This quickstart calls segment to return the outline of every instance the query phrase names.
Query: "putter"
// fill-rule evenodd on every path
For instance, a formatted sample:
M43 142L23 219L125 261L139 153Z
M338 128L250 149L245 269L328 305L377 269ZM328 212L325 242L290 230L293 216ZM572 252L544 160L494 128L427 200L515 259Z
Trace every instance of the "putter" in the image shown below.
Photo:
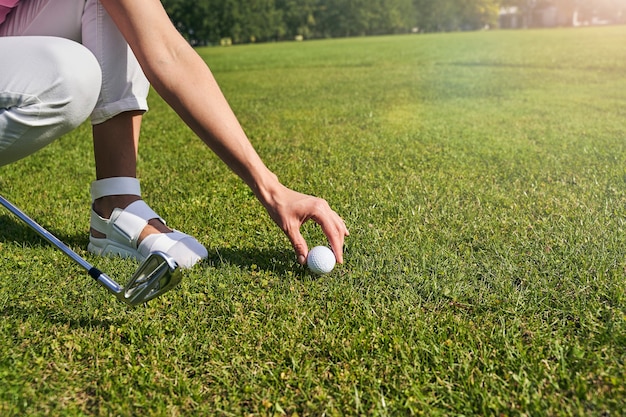
M138 269L129 280L126 286L122 287L111 278L93 266L53 235L0 195L0 203L46 240L63 252L87 271L91 277L104 287L119 300L132 306L147 302L173 288L181 281L182 276L177 264L171 257L161 252L153 252L143 261Z

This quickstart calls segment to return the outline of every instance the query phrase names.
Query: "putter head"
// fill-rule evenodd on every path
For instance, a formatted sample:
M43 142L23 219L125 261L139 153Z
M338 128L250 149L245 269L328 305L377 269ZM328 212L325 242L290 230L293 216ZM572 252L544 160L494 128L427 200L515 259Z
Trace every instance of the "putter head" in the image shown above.
M160 252L153 252L146 258L121 292L119 293L118 298L124 302L133 306L140 304L145 303L175 287L182 280L182 274L176 262L170 257L164 253Z

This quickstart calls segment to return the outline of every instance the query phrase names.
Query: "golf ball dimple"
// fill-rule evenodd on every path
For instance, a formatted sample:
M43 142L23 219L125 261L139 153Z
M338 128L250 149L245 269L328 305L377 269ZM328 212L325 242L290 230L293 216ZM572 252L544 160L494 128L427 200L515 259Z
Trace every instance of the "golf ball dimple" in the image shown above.
M325 246L316 246L309 251L307 258L307 264L310 270L314 273L319 275L328 273L332 271L335 265L336 261L335 256L331 249Z

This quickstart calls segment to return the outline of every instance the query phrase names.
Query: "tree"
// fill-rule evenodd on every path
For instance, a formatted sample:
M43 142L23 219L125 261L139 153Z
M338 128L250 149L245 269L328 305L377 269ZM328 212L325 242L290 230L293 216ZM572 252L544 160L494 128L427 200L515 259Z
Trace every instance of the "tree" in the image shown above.
M275 0L248 0L244 2L240 1L232 1L236 6L238 13L238 17L235 21L237 30L233 29L232 38L237 42L250 42L275 40L280 38L285 34L286 29L282 20L282 12L275 7Z
M379 34L402 33L410 32L417 24L417 14L412 0L376 0L373 4L373 13L371 18L370 31L369 35Z
M219 17L214 4L216 0L198 0L194 1L182 0L166 0L163 4L170 18L180 32L190 43L203 45L215 39L218 35L215 31L219 26Z
M283 38L293 39L297 36L301 36L304 38L310 38L315 36L317 20L316 16L319 11L319 5L317 0L276 0L276 9L281 11L282 21L284 25L284 31Z
M462 0L414 0L414 6L417 12L418 26L421 31L430 32L442 31L473 30L480 29L486 26L492 26L496 23L501 0L474 0L470 1Z
M541 8L556 7L559 14L559 24L571 23L575 14L581 19L626 17L626 0L162 0L173 22L183 35L193 44L217 43L224 38L229 38L236 43L258 42L288 39L298 36L310 38L356 36L406 33L417 27L422 32L473 30L496 26L500 6L516 6L525 19L527 25L532 26L534 21L539 22Z

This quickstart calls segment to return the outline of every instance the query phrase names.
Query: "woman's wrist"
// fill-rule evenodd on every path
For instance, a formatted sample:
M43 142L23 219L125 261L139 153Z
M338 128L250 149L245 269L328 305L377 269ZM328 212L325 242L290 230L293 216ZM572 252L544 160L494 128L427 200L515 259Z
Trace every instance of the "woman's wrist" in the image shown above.
M280 182L275 174L268 169L264 174L257 177L250 186L257 199L266 207L275 205L279 195L285 188Z

